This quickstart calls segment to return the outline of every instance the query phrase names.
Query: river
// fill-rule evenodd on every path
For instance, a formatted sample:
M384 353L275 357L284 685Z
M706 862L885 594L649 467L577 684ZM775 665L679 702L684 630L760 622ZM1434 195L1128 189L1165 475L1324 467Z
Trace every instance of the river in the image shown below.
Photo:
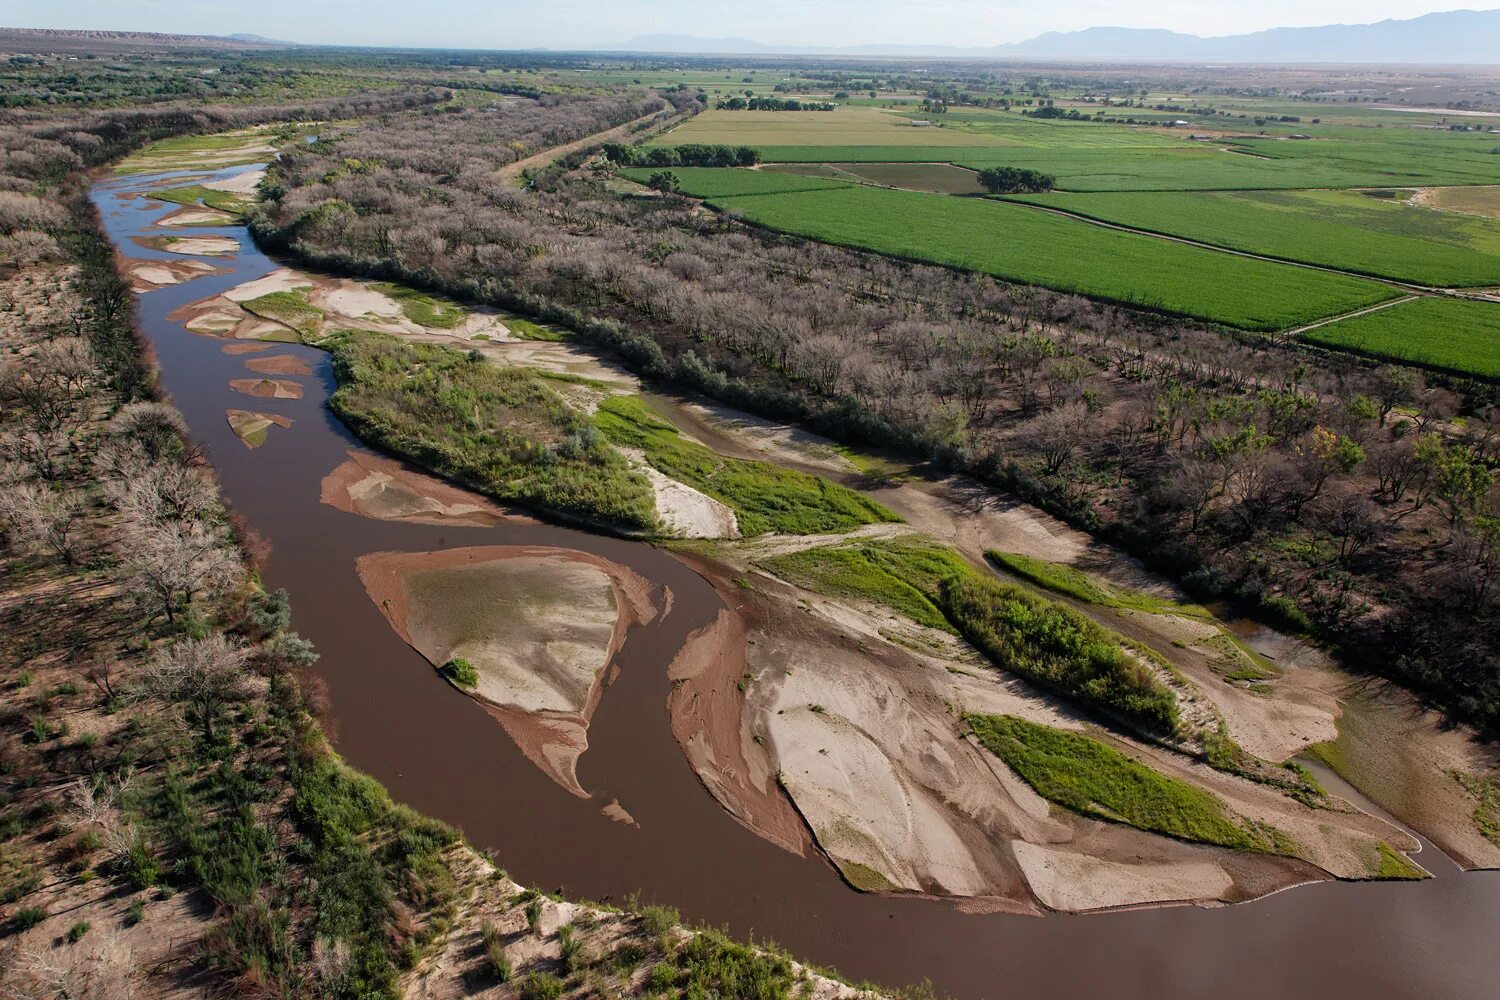
M244 244L238 256L205 259L229 271L139 295L139 321L157 356L163 386L186 417L192 437L210 456L228 503L270 547L263 574L267 588L285 587L291 593L295 627L322 652L312 672L327 688L326 728L344 758L386 785L395 798L458 826L521 882L579 898L622 902L629 894L678 907L686 920L724 926L737 936L773 940L805 960L889 986L931 980L938 992L966 1000L1019 997L1214 998L1493 998L1500 989L1500 873L1463 873L1426 841L1419 860L1438 876L1423 883L1319 883L1228 908L1171 907L1078 916L971 915L944 901L858 894L821 857L798 858L763 841L730 818L701 786L668 728L666 667L687 634L711 620L721 602L707 582L654 546L552 526L440 527L378 521L341 512L319 502L321 480L360 446L323 404L335 385L326 354L301 345L275 345L313 368L301 400L253 399L230 391L229 379L247 377L246 356L226 355L219 339L191 334L167 316L175 309L269 273L281 265L258 251L242 228L195 228L187 235L229 235ZM356 557L375 552L479 545L542 544L594 552L629 567L675 595L670 615L632 630L616 661L621 669L593 718L578 777L594 798L582 801L544 776L476 703L450 686L392 632L355 575ZM102 178L92 192L111 239L127 258L177 258L133 243L132 237L162 233L155 221L177 207L138 196L163 186L162 174ZM289 429L273 428L264 447L248 450L226 424L229 406L281 414L295 421ZM599 810L616 797L640 826L615 823Z

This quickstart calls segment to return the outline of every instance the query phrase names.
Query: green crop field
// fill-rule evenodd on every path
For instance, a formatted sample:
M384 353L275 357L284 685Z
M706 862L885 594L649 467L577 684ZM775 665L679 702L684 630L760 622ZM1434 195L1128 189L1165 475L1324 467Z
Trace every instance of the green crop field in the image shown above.
M1247 329L1278 330L1381 302L1398 294L1394 289L1371 281L1226 254L1146 236L1120 232L1005 202L863 187L711 199L711 203L761 225L833 243L992 274L1004 278L1175 313Z
M1234 193L1159 193L1057 194L1016 196L1012 200L1059 208L1092 218L1261 254L1329 266L1352 271L1439 286L1483 286L1500 284L1500 222L1408 205L1399 200L1346 191L1260 192Z
M1488 379L1500 379L1500 304L1436 297L1426 297L1308 331L1302 338L1308 342L1388 360L1405 362Z
M874 108L842 106L833 111L705 111L678 127L652 140L650 145L676 145L684 143L770 145L925 145L934 142L934 133L942 132L944 145L978 147L1003 143L1004 139L969 131L912 126L911 120L917 113L886 111Z
M847 186L849 182L828 177L773 171L707 167L687 167L653 168L627 168L620 172L621 176L645 184L653 174L666 169L679 178L683 190L700 197L722 197L828 189Z

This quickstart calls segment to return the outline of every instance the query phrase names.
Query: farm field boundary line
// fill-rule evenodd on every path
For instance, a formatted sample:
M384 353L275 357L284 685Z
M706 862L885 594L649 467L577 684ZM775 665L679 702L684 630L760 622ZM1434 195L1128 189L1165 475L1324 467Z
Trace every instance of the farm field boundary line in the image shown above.
M1445 295L1457 298L1483 298L1481 294L1473 294L1471 290L1427 285L1283 257L1251 252L1156 231L1103 220L1083 213L1062 208L1009 199L997 199L1012 204L1020 205L1109 229L1187 245L1211 251L1350 277L1368 280L1411 291L1414 297L1421 295ZM1317 323L1330 322L1346 317L1337 316Z
M1312 323L1283 331L1280 336L1286 338L1295 338L1306 332L1326 326L1418 300L1425 296L1417 294L1413 294L1391 300L1347 313L1318 320Z

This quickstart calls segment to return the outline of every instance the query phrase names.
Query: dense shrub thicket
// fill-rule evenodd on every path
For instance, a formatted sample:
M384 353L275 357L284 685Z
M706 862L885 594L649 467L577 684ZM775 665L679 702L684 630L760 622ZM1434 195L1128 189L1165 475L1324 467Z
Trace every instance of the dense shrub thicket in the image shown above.
M607 142L603 147L603 154L610 162L623 166L668 167L676 166L735 167L753 166L759 162L760 154L755 148L748 146L685 144L675 146L641 147Z
M528 369L494 366L451 347L410 343L389 335L365 331L336 333L321 343L332 352L339 387L328 401L331 409L362 439L496 497L573 519L622 530L648 530L656 524L654 497L649 482L600 436L588 419L566 404L541 377Z

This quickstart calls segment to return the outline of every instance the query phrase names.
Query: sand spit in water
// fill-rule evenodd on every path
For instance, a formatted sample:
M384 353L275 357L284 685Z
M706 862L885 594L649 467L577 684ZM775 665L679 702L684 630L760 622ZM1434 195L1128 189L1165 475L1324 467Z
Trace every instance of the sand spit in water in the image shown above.
M176 227L220 227L234 225L237 220L236 216L219 210L200 206L186 206L157 220L157 225Z
M220 272L214 265L201 261L143 260L131 260L124 263L132 291L142 293L177 284Z
M165 237L138 237L134 240L140 245L174 254L193 256L224 256L236 254L240 248L239 240L224 236L193 236L189 237L167 236Z
M504 522L533 521L531 517L506 509L487 498L451 485L395 460L368 452L351 450L348 459L322 481L321 502L345 512L382 520L403 520L429 524L463 524L486 527Z
M777 775L764 748L751 740L751 720L743 709L741 685L746 673L746 622L740 614L721 609L714 622L690 634L669 667L669 677L674 683L667 702L673 733L706 788L731 815L764 838L801 857L810 844L805 823L777 787Z
M311 367L301 358L287 353L263 358L254 358L245 362L245 366L252 371L265 375L311 375Z
M264 444L272 426L287 428L293 424L292 419L283 416L239 409L227 409L226 417L232 430L248 448L257 448Z
M577 760L587 748L588 723L603 693L607 668L631 626L653 620L659 612L647 581L625 567L585 552L544 546L491 546L418 553L377 553L360 557L356 568L370 595L400 637L437 667L458 656L471 662L479 682L468 692L498 720L530 760L570 792L587 798L576 774Z
M225 344L222 349L222 353L230 355L241 355L257 353L272 349L273 343L247 342Z
M234 379L229 382L229 386L232 390L243 394L260 398L299 399L303 397L303 387L299 383L282 379L262 378L258 379Z

